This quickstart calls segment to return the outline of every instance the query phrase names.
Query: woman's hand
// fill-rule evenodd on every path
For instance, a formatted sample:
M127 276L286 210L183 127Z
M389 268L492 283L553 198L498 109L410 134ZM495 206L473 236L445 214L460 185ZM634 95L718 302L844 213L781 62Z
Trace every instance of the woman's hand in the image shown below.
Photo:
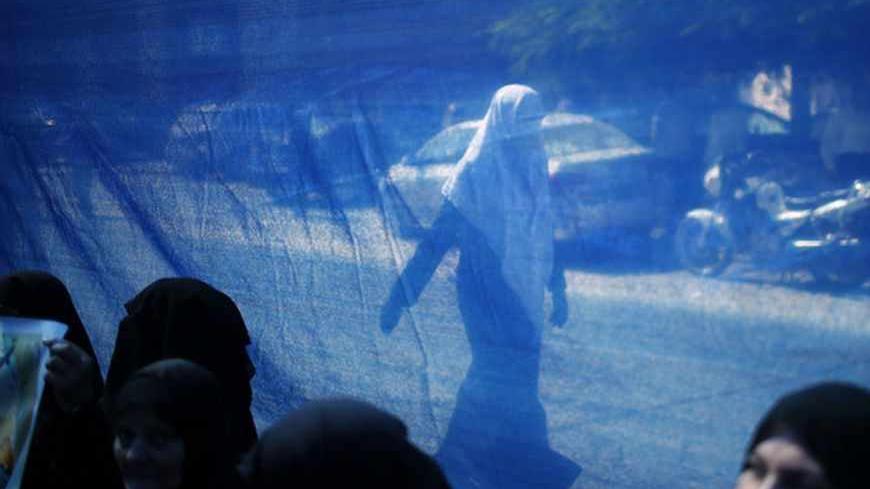
M564 293L559 294L554 292L553 297L553 307L549 319L553 326L557 327L561 327L565 325L568 319L569 307Z
M99 374L96 363L84 350L72 343L62 339L44 342L49 350L49 359L46 365L47 371L45 380L52 388L56 400L63 411L69 413L75 412L82 406L94 400L97 394L96 387Z
M565 253L564 249L559 247L559 243L554 243L554 260L553 269L548 288L550 289L552 300L552 308L549 320L554 327L561 327L565 325L567 321L569 313L569 307L566 295L567 285L565 277L565 265L562 257Z

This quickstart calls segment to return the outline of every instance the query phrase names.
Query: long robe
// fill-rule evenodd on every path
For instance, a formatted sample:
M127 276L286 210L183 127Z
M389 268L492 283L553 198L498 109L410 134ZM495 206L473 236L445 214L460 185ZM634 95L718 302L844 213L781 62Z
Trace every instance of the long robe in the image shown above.
M544 293L553 271L553 242L546 160L538 133L541 113L539 95L527 86L509 85L496 92L483 124L443 190L445 199L439 214L391 290L385 311L398 310L414 305L446 252L455 246L460 250L456 284L459 307L471 349L472 362L457 395L456 406L437 456L454 486L512 488L537 487L568 488L582 470L575 463L550 449L547 435L546 416L538 395Z

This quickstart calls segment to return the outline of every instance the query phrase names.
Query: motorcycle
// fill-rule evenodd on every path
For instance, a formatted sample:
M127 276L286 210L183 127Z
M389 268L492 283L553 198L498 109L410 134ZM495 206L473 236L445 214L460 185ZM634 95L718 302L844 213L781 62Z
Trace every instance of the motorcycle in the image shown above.
M782 171L771 170L769 165L759 164L763 157L750 153L730 165L716 164L705 174L704 187L713 201L711 207L691 209L676 227L675 244L677 256L684 267L701 276L717 276L730 266L738 256L747 258L754 266L784 272L808 270L816 281L847 286L861 286L870 276L870 268L865 264L870 255L870 180L855 180L850 187L814 192L808 195L789 196L776 178L784 176ZM794 171L785 171L787 175L794 175Z

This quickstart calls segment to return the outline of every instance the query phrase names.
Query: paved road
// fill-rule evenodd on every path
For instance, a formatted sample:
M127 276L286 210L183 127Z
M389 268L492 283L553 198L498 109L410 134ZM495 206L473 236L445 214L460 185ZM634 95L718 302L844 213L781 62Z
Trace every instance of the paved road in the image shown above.
M548 413L549 435L554 448L586 468L578 483L581 487L695 487L728 486L733 480L743 446L754 423L774 399L788 390L822 379L845 379L870 384L870 303L865 291L838 295L793 284L738 266L722 280L702 279L680 271L643 272L648 263L635 267L612 264L568 269L567 278L571 315L566 327L545 332L540 396ZM278 360L281 372L290 372L305 396L351 392L391 407L409 420L415 438L428 449L435 452L453 411L455 396L470 361L469 349L457 308L453 278L457 256L448 255L416 307L389 338L377 331L377 314L396 269L411 254L414 242L390 238L376 209L347 207L338 227L334 215L310 213L307 221L318 239L298 241L288 236L282 245L312 267L296 309L306 321L287 321L281 337L262 336L263 356ZM283 347L298 341L299 323L308 322L309 343L298 349L302 358L281 363ZM300 223L298 217L284 223Z
M408 421L414 440L433 453L444 435L470 360L469 347L457 308L454 281L456 255L448 255L416 306L389 337L376 328L379 308L397 271L413 250L414 242L395 237L383 218L378 199L361 199L353 193L280 195L242 182L213 182L205 185L172 176L170 169L156 164L108 173L72 167L43 170L46 189L77 220L75 243L58 230L58 223L42 204L28 206L28 224L43 241L51 264L70 284L106 365L123 301L154 278L175 273L202 276L236 298L252 330L257 420L263 428L303 399L339 394L360 396L390 408ZM800 385L823 379L847 379L870 385L870 304L866 290L840 295L784 283L744 268L720 280L702 279L674 269L590 264L570 268L566 276L571 313L567 326L544 331L540 395L548 416L549 439L554 449L585 467L577 486L586 488L727 487L733 480L742 448L755 421L777 396ZM38 258L30 257L17 264L45 266ZM30 194L25 184L20 199ZM136 198L125 202L124 192Z

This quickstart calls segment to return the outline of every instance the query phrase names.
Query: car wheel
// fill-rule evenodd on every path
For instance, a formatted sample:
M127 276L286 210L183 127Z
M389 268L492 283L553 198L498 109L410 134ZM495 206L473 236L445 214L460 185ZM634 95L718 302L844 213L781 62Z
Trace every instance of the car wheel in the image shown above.
M730 264L733 258L735 245L733 236L723 216L713 211L705 209L698 209L688 213L678 226L675 237L676 252L681 264L690 271L702 276L716 276L722 273Z

